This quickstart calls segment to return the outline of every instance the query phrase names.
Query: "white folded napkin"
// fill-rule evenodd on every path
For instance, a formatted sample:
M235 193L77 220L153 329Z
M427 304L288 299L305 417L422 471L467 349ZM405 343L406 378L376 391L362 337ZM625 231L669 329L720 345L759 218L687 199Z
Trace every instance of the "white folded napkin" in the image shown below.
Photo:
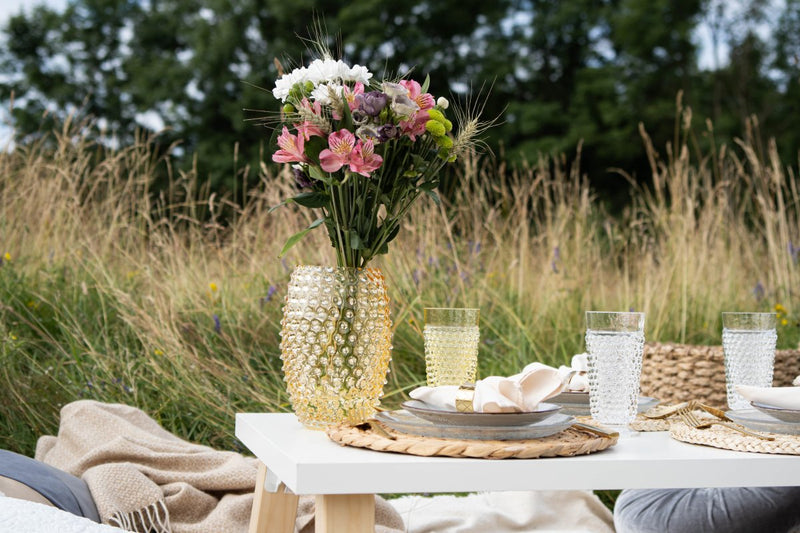
M583 353L572 356L571 367L563 366L559 367L559 371L565 379L569 379L564 390L571 392L589 392L589 386L588 378L586 374L588 370L588 354Z
M792 385L795 386L800 386L800 375L798 375L793 381Z
M746 400L784 409L800 410L800 387L759 387L744 385L736 385L736 389Z
M541 402L560 393L564 386L564 377L556 368L536 362L528 365L520 373L509 377L491 376L476 382L473 400L473 411L478 412L494 413L515 412L528 412L535 411ZM413 390L408 394L413 398L440 409L456 411L455 400L458 386L449 386L429 387L425 386Z

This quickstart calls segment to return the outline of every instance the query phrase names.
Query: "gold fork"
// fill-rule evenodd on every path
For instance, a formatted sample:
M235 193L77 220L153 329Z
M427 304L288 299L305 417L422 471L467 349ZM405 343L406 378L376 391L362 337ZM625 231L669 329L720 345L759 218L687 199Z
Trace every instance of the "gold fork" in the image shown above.
M714 419L700 419L695 415L690 406L686 406L677 412L678 416L688 425L697 429L705 429L715 424L723 426L743 434L755 437L764 440L772 441L774 438L770 436L746 430L732 423Z

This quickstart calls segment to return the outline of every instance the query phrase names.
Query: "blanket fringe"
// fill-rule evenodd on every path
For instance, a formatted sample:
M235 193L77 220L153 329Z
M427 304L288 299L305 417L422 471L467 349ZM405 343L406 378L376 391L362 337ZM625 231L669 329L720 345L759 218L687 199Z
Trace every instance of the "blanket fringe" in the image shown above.
M142 533L172 533L171 527L169 521L169 514L164 500L159 500L139 510L124 513L122 512L116 512L110 515L108 519L108 523L126 531Z

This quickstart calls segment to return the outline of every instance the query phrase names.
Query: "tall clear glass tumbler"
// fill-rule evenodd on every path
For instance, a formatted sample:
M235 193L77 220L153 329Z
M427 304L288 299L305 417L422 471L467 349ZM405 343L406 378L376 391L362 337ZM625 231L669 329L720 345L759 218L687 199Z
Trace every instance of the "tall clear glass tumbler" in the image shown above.
M722 339L726 380L727 401L729 408L733 410L751 408L750 403L735 390L735 385L749 385L761 387L772 387L773 370L777 338L775 313L722 312L723 330Z
M590 390L590 412L593 419L605 425L615 428L622 434L630 434L626 426L633 421L637 413L644 342L644 313L634 312L612 312L586 311L586 345L589 365L588 374Z
M479 308L424 308L424 342L427 382L428 386L457 385L474 382L476 378L479 341Z

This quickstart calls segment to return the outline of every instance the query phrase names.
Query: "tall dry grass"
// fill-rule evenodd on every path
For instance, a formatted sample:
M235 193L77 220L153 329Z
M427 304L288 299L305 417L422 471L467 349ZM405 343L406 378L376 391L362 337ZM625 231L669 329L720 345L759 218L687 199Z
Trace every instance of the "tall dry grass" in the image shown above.
M156 416L169 429L187 438L226 448L234 447L233 413L248 410L284 410L290 408L282 384L278 344L282 301L290 272L299 263L333 263L336 259L323 231L316 231L282 260L276 257L286 238L316 218L312 213L288 208L269 214L269 208L291 193L290 175L244 167L236 171L242 185L258 175L259 185L246 192L247 204L238 207L203 188L196 174L172 171L169 158L155 158L151 139L143 137L130 147L112 151L89 141L84 124L77 124L0 157L0 254L6 254L0 274L0 446L31 454L37 436L56 431L60 406L79 397L131 403ZM580 172L579 153L571 160L540 159L523 168L507 168L503 161L476 157L461 161L453 196L440 205L424 200L417 204L387 256L376 261L388 278L395 330L394 353L385 403L392 405L424 380L421 326L425 306L465 305L481 307L481 375L514 372L533 359L559 365L583 349L584 309L635 309L647 312L646 335L649 340L719 343L721 311L786 307L787 324L778 333L783 346L797 344L797 326L791 312L798 280L797 249L800 245L800 196L793 171L782 165L772 144L761 146L752 126L738 143L699 153L695 135L714 136L710 126L696 134L689 110L681 110L674 141L662 149L655 148L641 129L653 172L646 184L636 185L620 171L618 186L631 189L631 204L623 213L609 214ZM153 185L157 169L169 171L169 188L156 195Z

